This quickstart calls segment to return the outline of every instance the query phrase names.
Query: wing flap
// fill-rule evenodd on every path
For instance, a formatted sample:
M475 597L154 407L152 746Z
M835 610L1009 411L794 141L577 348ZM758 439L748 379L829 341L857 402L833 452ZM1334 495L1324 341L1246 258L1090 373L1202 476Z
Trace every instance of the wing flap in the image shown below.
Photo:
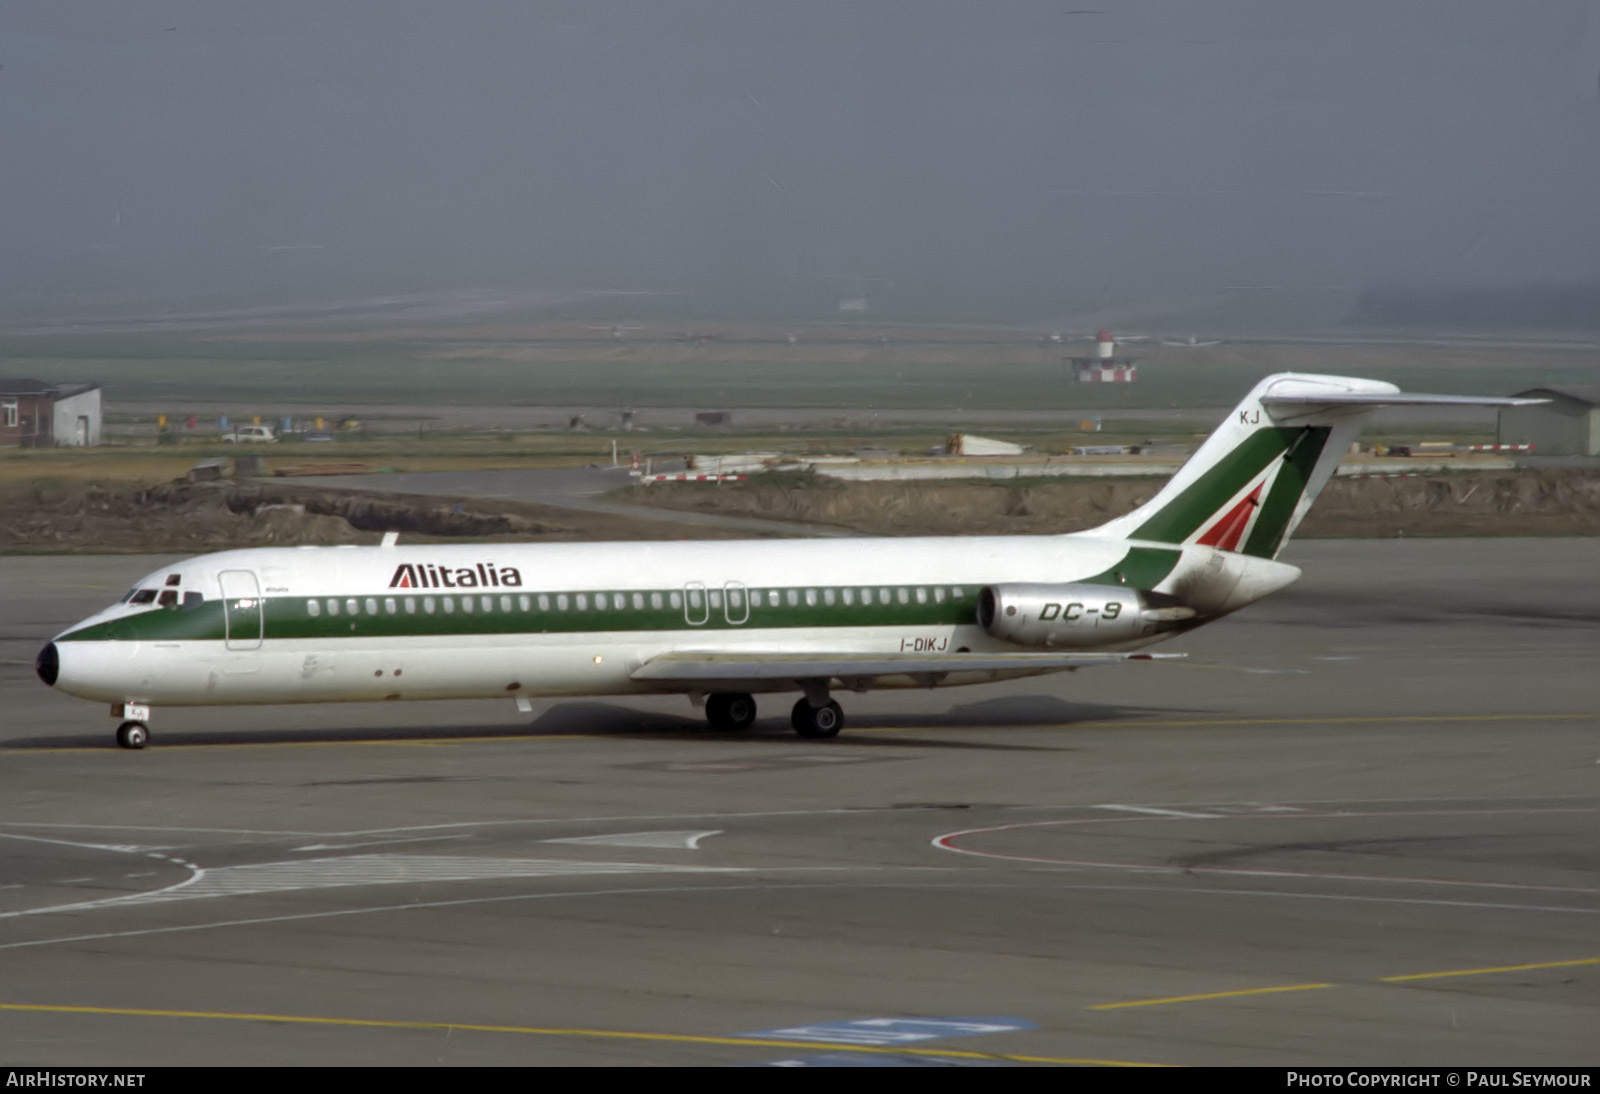
M930 686L946 676L957 673L1031 674L1127 662L1182 658L1183 654L1052 652L1045 653L881 654L870 655L848 654L670 653L651 659L629 674L640 682L702 686L715 683L779 683L839 679L854 688L868 686L870 681L887 677L907 677Z

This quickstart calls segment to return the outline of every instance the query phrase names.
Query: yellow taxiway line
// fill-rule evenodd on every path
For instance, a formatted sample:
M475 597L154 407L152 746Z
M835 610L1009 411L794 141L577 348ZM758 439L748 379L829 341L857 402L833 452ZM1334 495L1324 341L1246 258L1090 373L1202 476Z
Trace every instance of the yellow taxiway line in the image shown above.
M1300 984L1137 1000L1094 1005L1085 1008L1094 1011L1103 1011L1174 1004L1258 995L1326 989L1353 984L1317 983ZM1473 976L1600 964L1600 956L1581 959L1406 974L1374 978L1372 981L1355 983L1396 983L1465 976Z
M890 1047L828 1042L575 1028L538 1027L410 1020L366 1019L278 1014L32 1004L0 1003L0 1012L19 1012L263 1022L362 1028L475 1032L559 1038L603 1039L718 1046L802 1049L814 1052L844 1052L896 1056L929 1056L954 1059L987 1060L1027 1063L1127 1067L1155 1067L1168 1065L1115 1060L1005 1054L911 1046Z

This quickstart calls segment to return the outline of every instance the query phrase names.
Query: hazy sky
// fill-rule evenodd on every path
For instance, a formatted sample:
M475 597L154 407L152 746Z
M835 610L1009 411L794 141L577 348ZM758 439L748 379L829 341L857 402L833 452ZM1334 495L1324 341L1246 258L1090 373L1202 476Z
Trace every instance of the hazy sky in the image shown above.
M1355 290L1374 284L1438 286L1600 282L1600 2L1585 0L1002 2L735 0L726 3L485 0L454 2L3 1L0 13L0 315L92 313L121 303L162 309L472 287L641 288L781 301L800 293L869 291L911 306L1075 311L1119 300Z

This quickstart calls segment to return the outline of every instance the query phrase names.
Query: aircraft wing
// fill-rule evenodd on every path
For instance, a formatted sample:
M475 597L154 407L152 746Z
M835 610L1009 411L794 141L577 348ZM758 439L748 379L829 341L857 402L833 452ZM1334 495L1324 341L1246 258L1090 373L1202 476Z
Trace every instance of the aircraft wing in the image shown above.
M699 653L665 653L640 665L630 676L641 682L706 687L717 684L738 685L799 683L810 680L841 680L849 689L864 690L883 678L910 678L915 685L935 686L947 676L958 673L1024 675L1135 661L1179 659L1186 654L1077 652L1009 653L893 653L889 654Z

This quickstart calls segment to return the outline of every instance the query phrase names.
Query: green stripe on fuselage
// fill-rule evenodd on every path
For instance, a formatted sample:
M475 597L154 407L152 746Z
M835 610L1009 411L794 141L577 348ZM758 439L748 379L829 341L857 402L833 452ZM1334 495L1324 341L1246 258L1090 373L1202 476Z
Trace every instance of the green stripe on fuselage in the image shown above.
M1081 583L1127 587L1145 591L1153 590L1176 566L1182 554L1181 550L1156 547L1144 547L1136 546L1130 548L1122 560L1112 567L1101 573L1086 579Z
M1295 428L1267 427L1255 431L1133 532L1129 538L1181 544L1196 532L1276 458L1285 452L1304 430Z
M745 606L732 605L727 588L700 589L700 605L685 605L690 589L521 592L502 589L492 592L389 590L377 595L305 597L278 596L263 598L264 639L303 639L730 630L845 627L948 626L975 624L979 585L917 586L738 588ZM57 641L223 641L227 624L222 600L208 600L195 607L157 608L90 625L61 636ZM1074 582L1150 591L1174 569L1182 553L1175 548L1132 546L1118 563L1098 574ZM235 640L254 641L257 628L253 614L235 609Z
M726 589L702 590L700 605L685 607L686 590L590 591L527 593L500 591L489 593L398 592L358 597L270 597L263 599L265 639L408 637L513 634L733 630L823 627L963 625L976 623L977 586L942 586L943 598L925 586L851 587L851 603L844 603L843 587L741 590L747 606L730 606ZM81 628L59 637L58 641L222 641L226 635L222 600L211 600L193 609L155 609ZM236 639L255 640L254 616L235 620ZM602 595L608 607L595 606ZM633 607L636 595L643 606Z

